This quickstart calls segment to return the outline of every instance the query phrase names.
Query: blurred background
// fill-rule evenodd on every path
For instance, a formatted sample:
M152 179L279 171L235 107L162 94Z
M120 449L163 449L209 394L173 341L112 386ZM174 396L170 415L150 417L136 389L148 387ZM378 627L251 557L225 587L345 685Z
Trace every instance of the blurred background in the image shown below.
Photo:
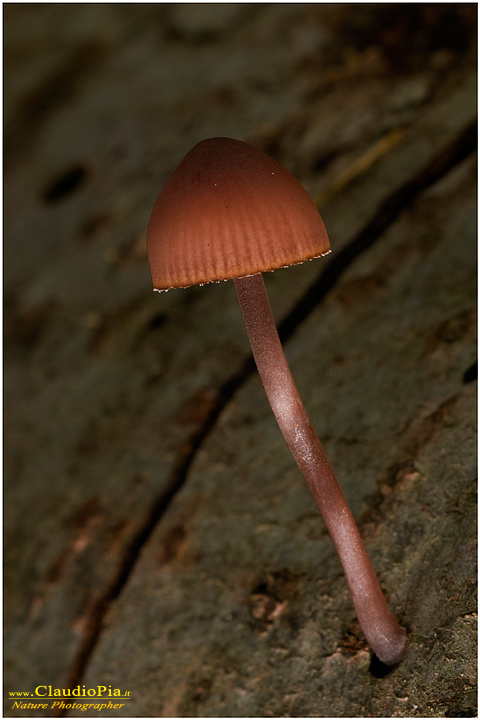
M59 688L105 685L131 691L132 699L112 716L471 716L476 709L475 576L476 98L476 4L243 4L4 4L4 238L5 716L24 715L7 694L47 684ZM300 180L321 210L334 252L326 259L269 275L265 280L300 392L339 477L395 613L411 632L410 652L402 667L385 679L376 678L335 554L305 486L285 448L255 375L231 282L159 295L152 292L145 247L147 223L158 192L187 151L200 140L219 135L244 140L276 158ZM68 715L94 716L99 712L57 708ZM29 710L25 716L50 715L50 708Z

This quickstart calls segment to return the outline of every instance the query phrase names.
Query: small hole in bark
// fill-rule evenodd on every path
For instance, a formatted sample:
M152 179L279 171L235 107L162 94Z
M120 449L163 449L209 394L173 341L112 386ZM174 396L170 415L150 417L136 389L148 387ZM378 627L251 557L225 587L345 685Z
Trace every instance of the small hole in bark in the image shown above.
M153 331L161 327L164 323L167 317L163 314L159 313L155 315L151 319L149 323L149 329Z
M71 168L52 181L45 191L43 195L45 202L49 203L57 201L72 193L82 184L86 177L86 172L85 168L79 165Z
M337 150L332 150L324 153L315 158L313 164L313 169L316 173L326 169L330 163L338 157L339 151Z
M468 384L478 379L478 362L476 361L463 373L463 384Z
M394 665L387 665L380 660L374 653L372 655L371 661L369 669L370 674L374 677L380 679L384 678L391 674L401 663L398 663Z

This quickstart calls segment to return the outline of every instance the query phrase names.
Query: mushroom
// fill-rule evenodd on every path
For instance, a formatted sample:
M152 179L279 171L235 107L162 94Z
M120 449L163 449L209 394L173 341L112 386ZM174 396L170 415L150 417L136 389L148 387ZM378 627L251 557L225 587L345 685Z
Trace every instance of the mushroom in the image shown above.
M360 624L373 652L386 666L394 666L403 659L406 643L406 632L391 614L347 503L321 444L308 418L288 366L276 328L261 273L295 264L327 254L330 248L326 230L317 209L300 183L278 162L246 143L227 138L212 138L200 142L185 157L162 189L152 213L147 234L147 249L154 290L164 290L229 279L233 279L252 352L269 401L281 431L307 483L325 522L341 560Z

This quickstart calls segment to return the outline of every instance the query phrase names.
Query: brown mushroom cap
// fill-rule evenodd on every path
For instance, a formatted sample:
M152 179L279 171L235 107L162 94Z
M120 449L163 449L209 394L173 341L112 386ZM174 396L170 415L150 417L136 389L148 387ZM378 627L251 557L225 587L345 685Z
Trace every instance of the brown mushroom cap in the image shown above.
M299 263L328 253L330 247L325 227L317 209L300 183L280 164L265 154L243 142L227 138L214 138L200 142L185 157L162 189L152 213L147 234L147 250L154 288L160 290L247 276Z

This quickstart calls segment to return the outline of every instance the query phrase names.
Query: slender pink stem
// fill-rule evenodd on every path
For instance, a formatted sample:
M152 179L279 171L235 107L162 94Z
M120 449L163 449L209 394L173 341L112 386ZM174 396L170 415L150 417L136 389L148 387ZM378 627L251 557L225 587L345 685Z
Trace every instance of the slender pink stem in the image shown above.
M395 620L389 609L349 508L321 444L309 420L294 382L281 345L261 274L234 280L239 303L257 367L269 401L283 435L307 483L326 524L341 560L360 624L371 647L380 660L388 665L395 665L403 658L406 642L406 631Z

